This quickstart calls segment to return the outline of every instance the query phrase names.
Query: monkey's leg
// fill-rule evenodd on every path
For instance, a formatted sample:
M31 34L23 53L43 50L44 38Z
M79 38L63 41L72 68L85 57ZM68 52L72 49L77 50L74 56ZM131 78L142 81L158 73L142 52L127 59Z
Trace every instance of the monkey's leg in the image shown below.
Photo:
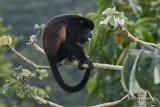
M72 62L77 59L69 52L68 55L68 61L70 62Z

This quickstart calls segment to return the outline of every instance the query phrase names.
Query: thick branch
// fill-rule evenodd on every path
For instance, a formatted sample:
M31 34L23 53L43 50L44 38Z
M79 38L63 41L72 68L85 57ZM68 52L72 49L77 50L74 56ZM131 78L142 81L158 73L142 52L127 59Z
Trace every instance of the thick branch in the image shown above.
M137 43L141 45L145 44L155 47L157 47L157 44L147 42L140 40L139 39L135 37L122 26L120 24L118 25L121 30L126 34L129 39L130 37L130 41L131 39L132 41Z
M7 47L10 51L21 59L28 64L29 64L34 67L38 69L50 69L50 67L48 66L41 66L34 63L33 62L22 55L10 46L8 44ZM122 70L123 67L121 66L117 66L113 65L105 64L94 63L94 68L103 69L118 70ZM69 62L65 60L63 64L75 65L76 66L79 64L77 63L79 62L75 61L72 63ZM88 65L87 64L83 64L82 67L87 68L88 68ZM38 44L37 46L39 47Z
M129 97L129 94L128 94L125 96L120 100L113 102L106 103L94 106L91 107L102 107L113 106L117 105L121 103Z

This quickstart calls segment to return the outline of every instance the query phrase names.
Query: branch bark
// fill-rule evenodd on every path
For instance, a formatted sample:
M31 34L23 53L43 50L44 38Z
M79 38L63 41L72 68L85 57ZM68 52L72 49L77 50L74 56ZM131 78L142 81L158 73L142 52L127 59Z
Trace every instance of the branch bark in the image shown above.
M53 107L64 107L62 106L49 101L43 99L38 97L37 95L35 99L35 100L40 103L43 104Z
M37 69L50 69L50 67L48 66L41 66L34 63L30 60L22 55L17 51L13 48L11 46L7 45L7 48L14 54L22 60L28 64L32 66ZM99 69L103 69L118 70L122 70L123 67L121 66L117 66L108 64L104 64L94 63L94 68ZM72 62L72 63L67 61L66 59L63 63L64 64L73 65L77 66L78 64L78 62L76 61ZM83 64L82 67L87 68L88 68L88 65L87 64ZM61 65L62 65L62 63L58 64ZM43 52L42 50L41 52Z
M28 64L38 69L50 69L50 67L48 66L41 66L34 63L30 60L22 55L17 51L13 48L11 46L7 45L7 48L14 54L22 60Z
M141 91L138 93L138 107L146 107L146 103L147 91L143 90L139 90Z
M117 101L106 103L94 106L90 106L93 107L102 107L113 106L117 105L121 103L129 97L129 94L126 95L121 99ZM38 97L37 95L35 99L35 100L40 103L43 104L53 107L64 107L62 106L49 101L43 99Z
M121 99L117 101L113 102L106 103L94 106L91 107L102 107L113 106L117 105L121 103L129 97L129 94L126 95Z
M126 35L130 40L139 44L142 45L146 44L151 46L155 47L159 46L156 44L147 42L140 40L132 35L129 31L128 33L128 30L127 30L122 26L120 24L118 25L119 27Z

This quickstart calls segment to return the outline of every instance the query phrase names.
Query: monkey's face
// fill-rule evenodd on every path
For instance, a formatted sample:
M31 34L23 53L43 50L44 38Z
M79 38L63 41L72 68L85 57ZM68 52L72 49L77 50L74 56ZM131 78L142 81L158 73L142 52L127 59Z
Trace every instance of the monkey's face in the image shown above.
M92 20L88 19L89 20L81 21L80 23L80 27L81 25L80 30L79 35L80 33L78 41L80 43L84 43L90 40L92 37L93 36L92 31L94 27L94 24Z
M84 29L81 33L80 31L80 34L78 42L83 44L84 43L88 41L92 38L93 34L92 35L92 30L88 29Z

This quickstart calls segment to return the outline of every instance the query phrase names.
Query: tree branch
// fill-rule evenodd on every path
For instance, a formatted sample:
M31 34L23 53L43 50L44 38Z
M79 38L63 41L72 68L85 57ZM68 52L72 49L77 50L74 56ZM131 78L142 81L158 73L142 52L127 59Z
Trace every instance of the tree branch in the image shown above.
M11 47L12 46L7 45L7 48L14 54L22 60L28 64L32 66L37 69L50 69L50 67L48 66L41 66L34 63L33 62L22 55L17 51ZM94 63L94 68L100 69L104 69L117 70L122 70L123 66L117 66L108 64L104 64ZM65 59L63 63L59 63L62 64L75 65L76 66L79 64L77 63L79 62L75 61L71 63L66 60ZM82 67L87 68L88 68L88 65L87 64L83 64ZM40 46L36 45L34 46L38 47ZM41 50L40 48L41 52L43 52L42 49ZM37 50L39 50L38 48Z
M128 30L127 30L122 26L120 24L118 25L121 30L125 33L128 38L130 38L130 40L139 44L142 45L146 44L151 46L155 47L159 46L156 44L147 42L140 40L132 35L129 31L128 33Z
M121 103L129 97L129 94L126 95L121 99L117 101L106 103L94 106L90 106L93 107L101 107L114 106ZM40 103L43 104L53 107L64 107L62 106L49 101L43 99L38 97L37 95L35 99L35 100Z
M94 106L91 107L101 107L114 106L121 103L129 97L129 94L126 95L121 99L117 101L106 103Z
M39 51L44 54L45 54L44 50L41 48L35 43L31 44Z
M50 69L50 67L48 66L41 66L34 63L30 60L22 55L17 51L11 47L12 46L7 45L7 48L14 54L22 60L28 64L38 69Z
M35 100L40 103L43 104L53 107L64 107L62 106L49 101L43 99L38 97L37 95L35 99Z

